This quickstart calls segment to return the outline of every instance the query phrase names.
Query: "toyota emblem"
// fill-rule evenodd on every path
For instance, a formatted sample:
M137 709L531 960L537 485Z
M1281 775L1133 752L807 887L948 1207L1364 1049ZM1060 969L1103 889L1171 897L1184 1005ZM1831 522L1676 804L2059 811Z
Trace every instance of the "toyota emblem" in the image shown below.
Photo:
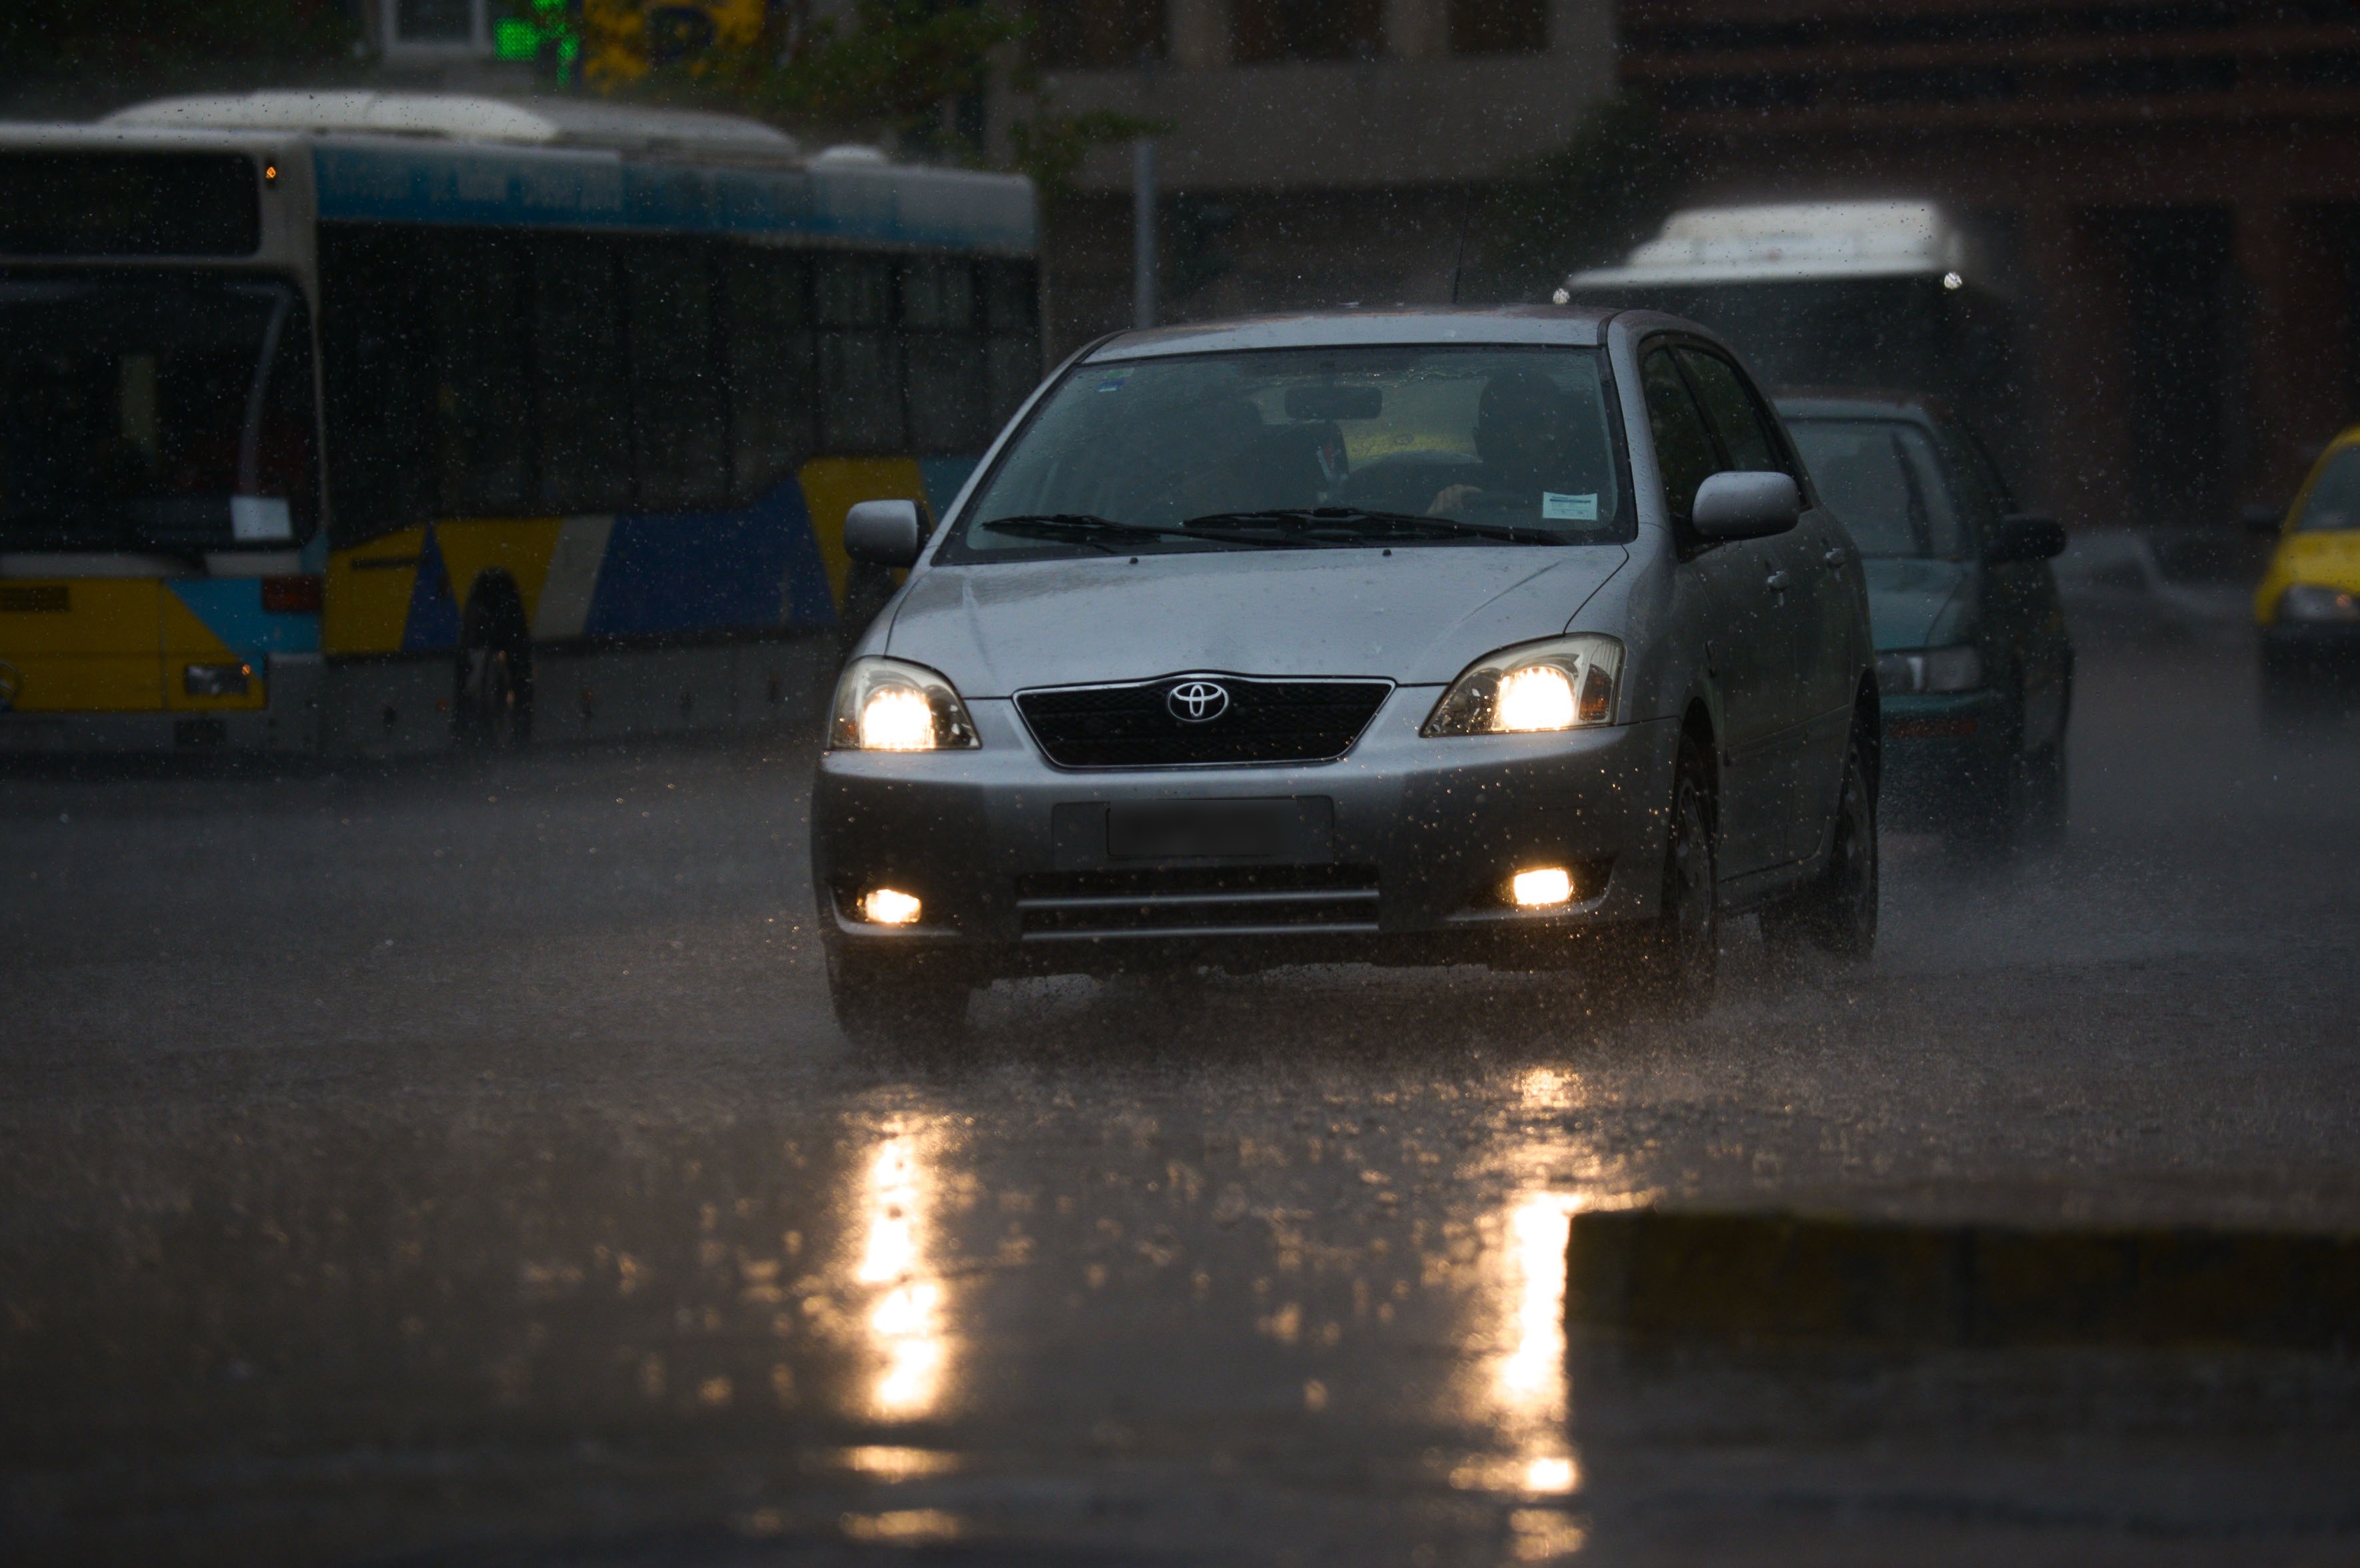
M1175 717L1184 723L1199 724L1218 719L1228 710L1230 702L1229 692L1222 686L1212 681L1190 681L1175 684L1166 694L1166 706Z

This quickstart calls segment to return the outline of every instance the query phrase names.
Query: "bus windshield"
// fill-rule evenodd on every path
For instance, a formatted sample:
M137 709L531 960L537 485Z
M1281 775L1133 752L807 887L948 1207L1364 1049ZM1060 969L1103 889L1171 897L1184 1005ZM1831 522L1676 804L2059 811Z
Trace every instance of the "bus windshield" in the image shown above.
M92 277L20 277L0 279L0 550L18 551L126 550L186 553L247 547L290 548L310 535L315 509L309 323L299 291L278 280L145 273Z

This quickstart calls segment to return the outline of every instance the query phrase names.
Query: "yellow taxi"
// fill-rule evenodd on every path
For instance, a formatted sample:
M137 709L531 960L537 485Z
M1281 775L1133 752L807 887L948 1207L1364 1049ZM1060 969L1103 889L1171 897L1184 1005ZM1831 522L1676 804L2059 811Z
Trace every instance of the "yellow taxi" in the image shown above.
M2360 425L2333 440L2311 470L2287 515L2275 550L2256 594L2255 611L2262 639L2265 697L2275 701L2299 696L2343 666L2360 667Z

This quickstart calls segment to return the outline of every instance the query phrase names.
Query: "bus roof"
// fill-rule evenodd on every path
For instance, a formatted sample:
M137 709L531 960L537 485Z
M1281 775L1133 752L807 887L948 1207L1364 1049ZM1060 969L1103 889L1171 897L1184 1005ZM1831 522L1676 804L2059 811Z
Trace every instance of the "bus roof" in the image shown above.
M0 125L0 149L27 152L234 150L260 155L292 140L309 150L318 218L336 221L771 235L839 245L1032 255L1039 245L1032 184L1021 175L894 163L872 147L836 147L808 156L784 132L733 116L583 101L441 94L291 91L160 100L118 112L95 124Z
M1658 237L1636 246L1623 265L1576 272L1567 279L1570 289L1643 285L1696 285L1936 276L1961 270L1966 266L1966 238L1934 202L1918 201L1860 201L1734 206L1688 210L1672 214Z
M107 114L100 124L165 129L259 130L318 135L354 134L418 136L453 141L595 147L617 152L783 162L797 159L801 148L793 136L745 116L549 97L507 99L485 95L341 90L268 90L242 94L203 94L160 99Z

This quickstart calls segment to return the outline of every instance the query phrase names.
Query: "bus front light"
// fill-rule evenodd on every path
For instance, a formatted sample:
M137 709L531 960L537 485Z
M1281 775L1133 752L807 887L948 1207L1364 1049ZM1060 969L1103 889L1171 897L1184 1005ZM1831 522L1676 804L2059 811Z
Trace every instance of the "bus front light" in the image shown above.
M241 697L248 693L252 672L251 666L244 663L214 663L211 664L191 664L184 667L183 686L187 696L204 698Z

